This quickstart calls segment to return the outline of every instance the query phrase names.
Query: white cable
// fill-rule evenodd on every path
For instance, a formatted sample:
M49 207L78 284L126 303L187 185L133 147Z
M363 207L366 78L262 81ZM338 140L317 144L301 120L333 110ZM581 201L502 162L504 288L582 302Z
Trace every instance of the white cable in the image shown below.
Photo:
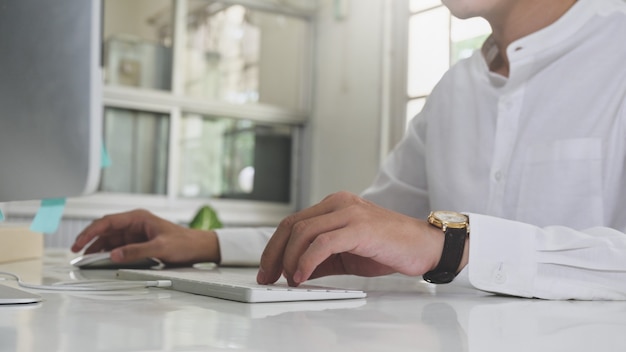
M32 284L23 282L19 276L13 273L0 271L0 275L10 276L16 280L19 286L26 288L44 290L67 291L105 291L124 290L137 288L154 287L171 287L173 283L169 280L133 281L117 280L91 280L69 281L59 282L49 285Z

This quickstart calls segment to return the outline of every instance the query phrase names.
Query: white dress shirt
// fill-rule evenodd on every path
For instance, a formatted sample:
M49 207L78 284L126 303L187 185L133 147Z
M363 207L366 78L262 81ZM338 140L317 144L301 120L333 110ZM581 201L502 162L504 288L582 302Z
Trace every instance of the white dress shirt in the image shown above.
M626 299L626 4L621 0L579 0L564 16L548 27L514 42L507 49L510 65L509 78L489 72L484 53L489 57L495 49L488 39L482 51L452 67L434 89L423 110L412 122L405 137L389 155L372 186L363 193L364 197L384 207L424 220L430 210L456 210L470 214L470 262L461 275L468 276L470 284L481 290L526 297L554 299ZM226 229L218 233L223 264L256 264L272 229Z

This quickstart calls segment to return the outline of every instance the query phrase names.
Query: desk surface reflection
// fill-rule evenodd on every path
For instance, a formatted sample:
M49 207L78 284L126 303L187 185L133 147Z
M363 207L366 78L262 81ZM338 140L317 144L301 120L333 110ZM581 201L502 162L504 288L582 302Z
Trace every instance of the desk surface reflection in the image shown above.
M104 293L89 292L85 293L37 291L45 298L42 303L30 305L0 306L0 351L236 351L435 351L448 352L471 351L475 352L506 351L626 351L626 302L548 301L497 296L458 286L435 287L415 278L394 275L379 278L333 277L315 280L314 283L362 289L368 293L367 299L335 301L245 304L161 289L139 289ZM0 270L18 273L28 282L46 283L88 276L113 277L114 271L77 271L67 265L69 254L48 254L42 259L0 265ZM256 271L252 269L219 268L223 270Z

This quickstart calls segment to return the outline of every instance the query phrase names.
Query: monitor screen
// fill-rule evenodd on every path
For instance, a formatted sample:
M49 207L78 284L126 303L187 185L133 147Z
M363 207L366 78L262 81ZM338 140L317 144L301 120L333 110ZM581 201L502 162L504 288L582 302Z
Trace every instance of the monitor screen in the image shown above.
M78 196L95 191L99 181L102 146L101 133L102 106L101 45L101 0L0 0L0 202Z

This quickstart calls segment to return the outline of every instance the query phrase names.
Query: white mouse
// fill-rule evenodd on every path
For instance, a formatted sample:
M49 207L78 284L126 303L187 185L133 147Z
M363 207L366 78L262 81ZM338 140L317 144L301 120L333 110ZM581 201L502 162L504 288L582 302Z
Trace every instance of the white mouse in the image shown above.
M162 264L157 258L146 258L127 263L115 263L110 260L110 252L97 252L99 253L85 254L71 260L70 264L81 269L134 269L151 268L157 266L162 266Z

